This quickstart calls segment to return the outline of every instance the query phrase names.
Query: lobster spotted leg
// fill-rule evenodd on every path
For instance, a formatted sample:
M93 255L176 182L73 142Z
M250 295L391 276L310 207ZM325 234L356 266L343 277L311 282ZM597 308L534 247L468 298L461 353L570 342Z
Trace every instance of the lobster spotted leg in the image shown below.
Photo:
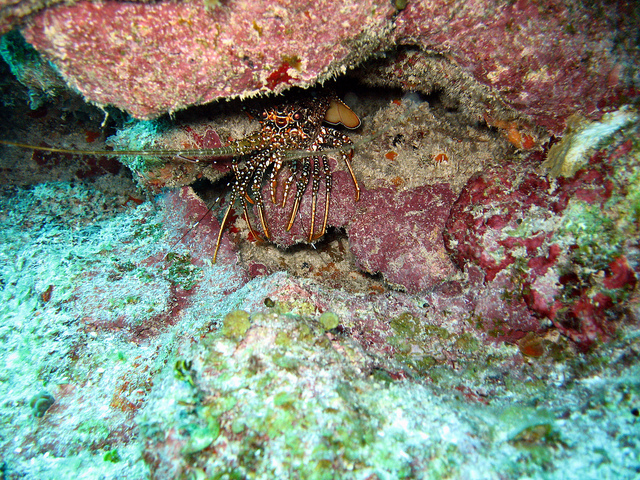
M320 157L314 155L313 159L312 176L313 179L312 184L312 199L311 220L308 241L311 242L314 237L315 224L315 220L317 204L317 199L319 188L320 179L319 172L319 165Z
M270 174L269 180L271 187L271 198L273 205L277 204L276 196L278 179L277 178L281 170L284 161L284 157L283 152L277 151L272 154L271 160L273 165L272 170Z
M326 229L330 204L330 196L332 185L332 177L328 160L327 156L323 154L322 158L324 175L325 177L325 204L323 220L323 224L321 232L315 239L320 238L326 231Z
M308 160L304 159L301 173L296 182L296 193L293 207L287 227L285 231L290 231L293 225L294 221L299 209L300 203L309 182L310 173L310 166Z
M283 189L283 199L281 205L284 208L287 202L288 197L291 186L296 178L296 174L298 166L297 160L293 160L290 166L291 173L285 181Z
M355 194L355 201L359 201L360 195L360 188L350 162L353 157L354 152L352 143L348 136L339 132L335 132L332 139L330 146L334 148L341 147L347 145L351 145L352 147L347 153L341 152L340 154L343 159L352 179L356 191ZM331 136L324 125L321 129L321 134L331 137Z
M255 204L258 210L258 216L260 220L264 235L267 240L270 239L270 234L264 212L264 204L261 192L262 182L267 170L272 163L272 156L267 152L263 152L256 157L256 159L252 161L252 165L257 165L254 169L252 176L253 176L251 188L255 198Z
M264 213L264 209L262 205L260 203L258 206L258 214L265 237L268 241L270 239L270 235L266 220ZM252 228L252 233L255 235ZM258 235L256 238L260 238ZM247 221L248 223L248 218Z
M262 238L255 230L252 226L249 216L248 210L247 203L243 201L242 203L243 207L243 215L250 231L251 235L257 240L261 240Z

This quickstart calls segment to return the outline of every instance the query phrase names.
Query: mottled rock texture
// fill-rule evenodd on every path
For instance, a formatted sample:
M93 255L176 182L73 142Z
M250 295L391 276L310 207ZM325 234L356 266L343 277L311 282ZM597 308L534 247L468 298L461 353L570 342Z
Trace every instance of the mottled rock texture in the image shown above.
M448 184L438 184L395 193L394 189L378 189L365 192L363 196L363 207L353 219L347 230L351 248L355 255L360 268L371 273L382 272L384 277L389 283L406 288L412 292L424 291L454 276L456 272L443 246L442 231L455 197Z
M506 105L527 116L537 124L556 134L564 130L564 120L576 111L597 116L598 109L617 101L626 88L637 84L637 54L630 48L637 33L639 13L638 6L628 2L532 2L522 1L510 2L476 0L452 2L410 2L396 21L395 43L419 47L423 53L412 59L410 55L402 55L386 69L393 69L393 77L387 77L389 81L410 89L431 90L438 88L454 91L462 87L472 91L453 94L461 100L475 97L485 104L490 97L479 88L469 86L468 75L497 95ZM463 67L455 73L450 73L456 66Z
M139 118L148 118L222 98L280 92L291 86L306 86L343 72L379 46L382 37L391 26L390 19L395 10L387 1L373 0L351 3L290 1L273 3L248 0L210 6L202 2L169 2L142 4L109 1L97 3L83 2L48 9L33 18L23 32L27 40L54 62L72 87L80 91L93 103L114 105Z
M503 121L519 117L556 134L562 131L565 119L575 111L597 116L599 109L620 100L621 95L635 95L637 53L633 47L639 14L636 6L630 2L593 3L544 1L539 3L486 0L443 2L412 1L400 12L389 1L361 0L354 2L268 2L246 0L235 2L164 2L158 3L76 2L71 5L52 6L28 17L42 5L25 1L6 7L2 28L21 23L25 38L56 65L68 83L93 103L115 105L143 119L221 98L280 92L292 86L310 86L356 66L376 52L385 52L386 61L363 76L365 80L426 92L442 89L480 118L487 112Z
M504 286L501 298L510 302L524 303L536 317L550 319L558 330L585 348L600 340L610 338L618 321L627 317L626 303L635 288L640 267L637 260L638 242L637 213L640 209L638 191L639 172L637 150L631 138L637 135L637 124L627 130L607 147L589 155L587 164L570 177L552 178L539 169L542 153L535 153L523 162L510 162L488 169L471 179L454 205L446 226L445 243L455 262L467 271L482 274L487 285L498 283Z

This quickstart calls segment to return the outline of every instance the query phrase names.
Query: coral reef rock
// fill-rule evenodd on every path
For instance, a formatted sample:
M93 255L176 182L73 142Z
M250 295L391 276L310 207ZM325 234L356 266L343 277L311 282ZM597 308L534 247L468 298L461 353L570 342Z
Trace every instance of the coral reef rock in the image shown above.
M247 0L232 2L179 2L135 3L111 1L97 3L85 1L48 8L32 18L22 31L26 39L53 62L72 88L79 90L89 101L101 105L114 105L139 118L151 118L195 104L207 103L216 99L279 92L291 86L308 86L344 72L379 46L384 34L391 26L390 20L396 10L388 1L370 0L348 3L305 1L266 2L258 0Z

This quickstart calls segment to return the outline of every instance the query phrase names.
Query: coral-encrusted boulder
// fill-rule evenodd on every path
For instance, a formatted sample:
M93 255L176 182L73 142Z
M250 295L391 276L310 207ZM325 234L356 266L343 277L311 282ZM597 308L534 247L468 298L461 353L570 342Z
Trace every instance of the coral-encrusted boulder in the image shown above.
M266 2L262 0L166 2L76 2L72 5L51 6L30 17L31 13L54 2L22 0L15 9L0 14L0 32L29 18L22 31L26 39L55 64L67 82L93 103L115 105L142 119L217 99L282 91L291 86L309 86L346 71L370 57L372 53L408 45L417 55L386 56L380 77L386 84L426 92L442 89L475 114L487 106L497 122L512 120L502 112L492 112L505 101L512 111L526 115L538 125L556 134L562 131L566 117L577 111L592 115L600 107L616 103L621 94L633 94L635 64L638 58L634 48L637 27L630 3L620 2L605 6L561 5L550 0L535 3L520 1L507 4L495 0L411 2L401 12L388 0Z
M430 186L418 187L408 191L397 192L390 188L383 188L365 191L363 195L362 205L347 229L351 249L355 256L360 267L371 273L382 273L387 282L402 286L412 293L428 289L455 275L455 270L444 249L442 239L442 230L455 197L448 184L437 184Z
M622 138L612 142L609 131L601 140L608 139L611 143L608 147L587 156L588 164L570 177L550 178L538 167L542 154L534 154L522 163L511 162L488 169L470 180L452 209L444 236L446 245L457 265L470 271L480 268L488 285L506 277L510 279L511 287L504 290L502 297L524 302L537 316L550 318L558 329L585 348L597 340L609 338L616 321L624 316L626 300L635 289L639 267L636 254L639 236L637 220L640 169L637 150L630 138L637 135L637 122L625 131Z
M244 96L281 91L291 86L309 86L317 81L335 76L379 46L381 37L391 25L390 20L396 10L387 0L363 0L358 2L304 1L265 2L260 0L245 0L230 2L165 2L146 4L111 1L96 3L86 1L50 8L35 16L23 31L25 38L54 62L68 83L93 103L110 104L126 110L138 118L151 118L195 104L203 104L222 97Z
M627 2L615 2L606 5L558 3L552 0L537 2L518 1L505 3L488 0L474 0L461 2L410 2L397 20L394 33L397 44L419 46L424 55L403 54L391 63L387 71L389 82L429 92L435 89L446 89L465 104L471 99L487 106L492 96L469 83L469 76L498 94L502 100L552 133L559 134L564 130L564 120L577 111L597 115L598 108L617 102L617 96L632 86L638 58L637 53L625 45L637 35L637 16Z

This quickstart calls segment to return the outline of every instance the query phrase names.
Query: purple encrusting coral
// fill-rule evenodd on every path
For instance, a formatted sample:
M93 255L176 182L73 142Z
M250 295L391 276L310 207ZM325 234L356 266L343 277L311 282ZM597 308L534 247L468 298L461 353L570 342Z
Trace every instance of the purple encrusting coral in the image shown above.
M633 144L638 128L637 122L627 129L621 137L611 141L606 136L598 140L612 142L609 146L584 158L583 167L572 165L575 174L555 179L536 171L544 154L536 152L524 161L512 162L486 170L469 181L454 206L446 226L445 236L447 247L460 267L471 270L479 267L487 283L507 279L503 296L520 303L524 302L538 317L551 319L559 330L585 348L600 340L610 338L624 309L621 303L635 288L640 268L635 259L639 232L637 227L639 169L637 151ZM557 161L561 164L575 162L576 152L565 148ZM580 141L597 145L593 138L598 132L597 124L587 138ZM603 135L611 135L615 130L608 132L604 123L599 125ZM580 137L580 133L574 133L562 141L570 144L572 137ZM575 144L573 150L589 151ZM605 119L613 124L614 115Z
M353 218L347 229L350 245L359 267L368 272L373 273L381 272L387 282L404 287L409 291L415 293L427 290L455 276L456 272L443 246L442 233L445 222L449 215L449 210L455 199L455 195L447 184L437 184L394 193L392 189L365 190L362 195L363 206Z
M288 2L275 4L253 0L238 2L165 2L157 3L83 2L47 8L29 19L22 31L29 42L53 61L68 83L93 103L117 106L142 119L222 98L283 91L291 86L309 86L343 72L366 59L371 53L404 45L418 49L427 57L445 56L451 74L440 76L433 61L417 74L401 55L381 81L428 93L435 88L451 89L463 84L469 74L489 91L482 94L488 107L495 91L512 108L555 134L561 132L567 117L579 110L586 115L597 115L597 108L619 102L622 96L634 95L634 32L639 12L625 1L612 5L558 5L556 1L533 4L521 1L506 5L490 0L467 2L410 2L399 12L389 1L367 0L346 3L324 2ZM466 92L470 98L478 92Z

